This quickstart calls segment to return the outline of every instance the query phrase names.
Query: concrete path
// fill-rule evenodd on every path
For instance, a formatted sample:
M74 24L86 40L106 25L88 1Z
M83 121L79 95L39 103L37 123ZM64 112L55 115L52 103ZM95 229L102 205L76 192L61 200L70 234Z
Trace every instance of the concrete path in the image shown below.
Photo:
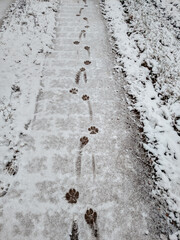
M80 240L96 239L105 240L157 240L158 238L153 231L147 231L154 228L151 219L150 199L144 190L143 169L139 169L135 152L137 145L132 130L128 124L128 116L125 102L121 88L116 83L116 79L112 71L112 58L105 28L99 9L98 2L94 0L63 0L57 18L57 37L55 41L55 48L54 53L47 57L41 81L41 87L37 100L34 117L29 129L29 135L22 134L20 141L21 150L23 154L19 169L14 181L6 195L1 198L1 228L0 239L12 240L63 240L67 239Z

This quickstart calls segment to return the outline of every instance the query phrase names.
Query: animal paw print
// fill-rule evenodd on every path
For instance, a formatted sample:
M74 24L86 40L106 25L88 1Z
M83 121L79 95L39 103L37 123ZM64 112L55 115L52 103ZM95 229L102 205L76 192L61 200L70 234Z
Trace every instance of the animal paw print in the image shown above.
M86 35L86 30L81 30L80 34L79 35L79 39L81 39L82 35L85 39Z
M88 18L86 17L82 18L88 23Z
M77 45L81 42L77 41L72 42L76 45Z
M94 126L90 126L92 127L88 128L88 131L90 131L90 134L94 134L98 133L99 130L97 130L99 129Z
M76 84L79 84L81 73L85 74L84 75L84 80L86 84L87 82L87 78L86 69L84 67L80 68L80 69L77 73L75 79Z
M86 69L82 67L81 69L80 67L80 71L83 72L86 70Z
M6 164L5 169L9 174L9 175L13 175L13 176L17 174L18 170L18 167L15 160L12 160Z
M80 9L78 14L75 15L77 16L81 16L82 10L85 8L82 8Z
M85 46L84 49L88 51L90 50L90 47L89 46Z
M97 214L94 210L93 212L93 209L88 209L90 210L87 210L85 215L85 219L87 223L87 224L92 225L95 223L96 223L97 218Z
M73 94L77 94L78 90L79 89L73 88L70 90L68 91Z
M89 96L87 95L83 95L82 98L84 101L88 101L89 100Z
M69 202L67 203L73 203L71 204L77 203L77 199L79 198L79 192L74 189L70 189L68 193L66 193L66 197L65 195L67 201Z
M80 141L83 146L87 145L87 144L89 141L89 139L85 136L81 138L80 137Z
M85 65L90 65L91 63L91 61L87 61L89 60L85 61L84 62Z
M1 180L0 182L0 197L3 197L5 194L6 196L6 194L8 191L10 184L4 184Z
M76 220L74 220L72 226L72 231L70 236L70 240L78 240L79 239L78 236L79 235L78 230L78 225Z

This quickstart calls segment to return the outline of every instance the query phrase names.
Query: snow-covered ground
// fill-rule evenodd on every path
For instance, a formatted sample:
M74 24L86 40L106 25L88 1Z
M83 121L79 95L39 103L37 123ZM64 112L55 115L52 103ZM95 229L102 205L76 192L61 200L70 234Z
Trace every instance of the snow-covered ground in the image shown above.
M149 156L149 163L154 169L153 176L155 183L154 195L164 198L168 206L167 211L168 221L176 226L176 229L180 229L180 137L180 75L179 71L180 67L180 5L179 1L139 0L140 1L129 0L125 1L121 0L109 0L105 1L101 0L101 4L113 41L113 49L116 54L117 62L116 70L122 73L127 83L125 88L131 100L129 102L131 111L136 113L140 119L141 125L139 126L142 137L142 144ZM180 239L180 233L178 231L171 235L171 239Z
M14 0L0 0L0 24L2 20L5 15L8 8L13 1Z
M123 96L122 90L116 89L113 79L109 70L110 64L106 52L107 44L104 40L105 32L97 27L100 17L96 15L97 2L84 0L64 1L64 7L57 27L57 12L60 1L56 0L47 1L27 0L17 0L11 8L0 33L0 150L1 154L0 169L0 197L6 196L8 200L4 198L0 204L0 214L2 210L2 202L6 205L4 212L5 219L0 221L0 228L5 225L2 235L8 240L12 240L11 229L16 235L17 240L22 233L22 239L31 239L24 235L34 233L33 240L41 234L39 230L43 228L43 219L47 228L42 231L45 238L56 233L62 234L69 224L66 212L71 212L62 202L64 187L70 183L78 187L84 194L81 204L84 208L91 205L88 201L92 200L100 213L100 225L104 231L104 239L111 239L115 240L124 239L140 239L157 240L156 234L148 230L151 214L147 203L142 201L143 197L138 189L144 189L141 182L139 186L132 182L139 170L132 168L135 159L128 143L135 141L129 138L129 131L125 124L127 115L126 110L118 107L125 107L123 97L119 106L117 94L119 90ZM179 1L161 0L126 0L102 0L101 5L112 37L113 47L116 57L116 64L114 68L119 75L119 83L124 78L126 82L124 89L129 95L127 99L130 111L137 116L136 120L142 137L141 145L149 156L149 162L145 163L153 170L152 178L155 184L153 194L159 198L163 205L167 204L164 216L174 227L170 227L170 240L179 240L180 186L180 97L179 64L180 60L179 31L180 24ZM79 90L83 95L86 90L92 97L92 103L99 114L95 121L100 130L98 142L89 136L93 144L84 153L86 157L84 178L84 182L76 183L72 176L70 164L64 157L58 152L60 145L67 147L72 160L78 151L76 141L74 151L68 144L76 139L76 135L85 131L83 126L89 127L89 121L82 101L75 98L69 100L69 89L73 76L81 76L81 72L74 72L74 67L79 67L83 61L90 59L92 63L83 76L90 77L90 81ZM85 168L91 164L90 158L92 149L96 152L98 161L92 156L92 168L95 176L97 171L97 183L93 186L91 168ZM62 230L51 221L51 217L66 227ZM79 207L72 210L77 214L83 214L83 210ZM77 120L71 111L79 114L81 125ZM113 225L109 224L109 216L117 230L113 232ZM56 36L60 37L55 45L53 40ZM116 123L121 117L120 130ZM38 193L42 203L39 210ZM93 112L88 100L89 113ZM88 230L83 230L84 240ZM113 154L106 155L109 148ZM87 193L84 187L85 182L88 186ZM101 200L110 199L102 205ZM9 2L0 0L0 4L7 2L6 8ZM115 214L119 223L115 221L113 213ZM161 235L161 240L166 239L165 235ZM90 196L90 188L95 195ZM75 51L76 44L81 48ZM59 115L55 116L55 111L59 111ZM35 208L29 204L32 200ZM45 214L51 204L51 210ZM101 156L102 151L107 160ZM77 108L76 100L81 107ZM63 171L65 178L60 177ZM52 239L60 239L57 235ZM73 82L73 88L78 86ZM119 154L116 160L116 150ZM88 120L83 121L85 115ZM55 209L53 204L57 200ZM97 150L100 145L103 149ZM74 14L70 18L68 14ZM107 181L104 181L106 173ZM110 158L112 163L107 162ZM83 5L87 2L89 6ZM34 222L36 227L34 232Z
M42 68L46 54L52 51L53 41L55 34L55 16L57 11L58 3L56 0L49 2L17 0L11 7L9 10L7 18L5 18L0 34L0 114L1 118L0 125L1 130L0 139L1 157L0 168L1 178L0 185L5 189L7 184L4 183L11 181L11 179L6 180L7 176L3 174L3 166L9 161L19 154L18 146L19 134L24 131L24 127L27 130L30 123L34 115L34 107L39 90Z

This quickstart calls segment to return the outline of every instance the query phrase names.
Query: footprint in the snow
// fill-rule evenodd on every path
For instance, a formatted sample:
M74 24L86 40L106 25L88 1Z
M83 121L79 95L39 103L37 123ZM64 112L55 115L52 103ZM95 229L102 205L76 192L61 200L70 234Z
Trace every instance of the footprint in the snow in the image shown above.
M78 156L76 162L76 172L78 177L80 177L81 173L81 169L82 155L82 151L84 146L88 144L89 140L86 136L80 138L80 143Z
M13 176L17 174L18 170L17 161L18 160L14 159L10 161L5 165L5 171L7 171L9 175L13 175Z
M88 131L90 131L90 134L95 134L99 132L98 128L94 127L96 126L91 126L89 129L88 127Z
M78 14L75 15L77 16L81 16L82 10L85 8L82 8L80 9Z
M77 41L72 42L76 45L80 45L78 44L81 42Z
M88 52L88 56L90 56L90 47L89 46L85 46L84 49Z
M87 210L85 214L85 219L87 223L87 224L92 225L96 222L97 218L97 214L94 210L90 208L90 209Z
M89 98L89 96L85 95L82 96L83 101L87 101L89 110L90 119L92 122L93 117L93 113L91 105Z
M8 191L10 184L5 184L4 182L0 181L0 197L2 197L6 195Z
M73 94L77 94L78 93L78 89L74 88L73 88L70 90L68 91Z
M87 210L84 217L85 217L86 222L90 227L92 231L92 233L94 236L94 237L98 238L99 233L98 235L97 222L97 214L94 210L90 208L90 209Z
M78 226L77 221L74 220L72 226L71 235L70 236L70 240L78 240L79 239L78 236L79 235L78 230Z
M87 4L87 0L83 0L84 3Z
M80 138L81 145L82 147L88 144L89 141L88 137L85 136Z
M89 96L87 95L83 95L82 98L84 101L88 101L89 100Z
M79 35L79 39L83 38L82 37L82 35L85 39L86 35L86 30L81 30L80 34Z
M88 18L86 17L82 18L88 23Z
M79 192L74 189L70 189L68 193L66 193L65 198L66 196L66 200L69 201L67 202L72 204L77 203L77 199L79 198Z
M12 89L13 92L20 92L20 87L17 85L12 85L11 89Z
M91 61L87 61L89 60L85 61L84 62L85 65L90 65L91 63Z
M84 68L80 68L80 69L77 73L75 79L76 84L79 84L80 79L82 72L83 74L84 82L87 83L87 76L86 69Z
M89 28L91 26L86 25L85 28Z

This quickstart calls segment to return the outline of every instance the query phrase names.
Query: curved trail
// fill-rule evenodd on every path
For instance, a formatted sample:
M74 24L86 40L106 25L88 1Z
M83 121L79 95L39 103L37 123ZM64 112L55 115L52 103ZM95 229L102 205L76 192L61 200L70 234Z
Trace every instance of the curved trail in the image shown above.
M55 240L63 240L67 239L80 240L96 239L103 240L111 239L116 240L134 239L139 240L155 240L159 237L147 230L153 228L150 217L150 204L145 202L151 201L144 191L143 181L139 181L141 172L135 166L137 162L133 146L134 137L131 130L127 124L127 114L125 101L121 89L117 90L116 80L113 75L112 58L105 28L96 0L88 1L63 0L57 20L57 36L54 53L47 57L41 82L41 88L37 100L34 120L31 125L30 137L25 139L26 146L20 166L14 184L2 199L4 206L2 212L4 220L1 233L2 239L11 240L38 240L42 239ZM80 39L78 33L82 33ZM79 41L78 45L73 43Z

